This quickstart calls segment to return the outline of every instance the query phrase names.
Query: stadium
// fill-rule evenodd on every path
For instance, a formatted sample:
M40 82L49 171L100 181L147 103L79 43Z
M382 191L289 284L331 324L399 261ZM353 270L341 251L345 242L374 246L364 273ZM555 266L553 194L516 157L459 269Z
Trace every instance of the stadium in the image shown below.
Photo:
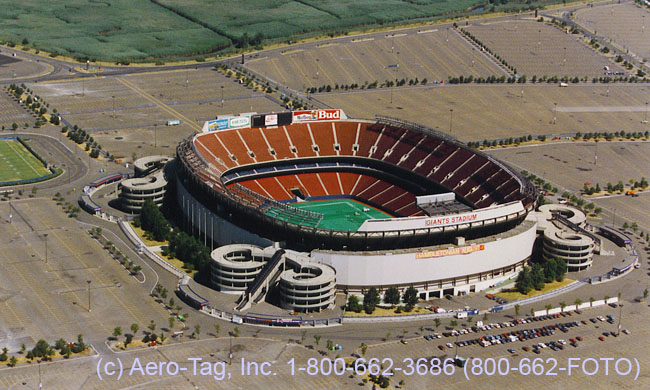
M205 241L234 247L239 244L273 247L307 255L308 260L335 269L336 289L350 293L359 293L371 286L379 288L415 286L423 299L479 291L516 275L530 257L535 239L536 223L530 212L536 207L537 194L533 185L507 165L464 144L449 136L416 124L389 117L378 117L374 120L350 120L341 109L221 116L205 123L202 133L186 138L177 147L177 197L180 209L188 222Z

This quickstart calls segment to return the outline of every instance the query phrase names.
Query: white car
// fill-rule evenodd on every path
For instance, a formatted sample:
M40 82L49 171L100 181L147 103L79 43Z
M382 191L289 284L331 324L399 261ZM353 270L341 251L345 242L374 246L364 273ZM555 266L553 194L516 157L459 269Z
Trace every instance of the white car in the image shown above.
M558 340L558 344L559 343L563 345L566 345L566 341L562 339Z
M449 348L453 348L453 344L452 343L448 343L445 345Z
M624 329L621 331L627 335L629 335L631 333L628 329Z

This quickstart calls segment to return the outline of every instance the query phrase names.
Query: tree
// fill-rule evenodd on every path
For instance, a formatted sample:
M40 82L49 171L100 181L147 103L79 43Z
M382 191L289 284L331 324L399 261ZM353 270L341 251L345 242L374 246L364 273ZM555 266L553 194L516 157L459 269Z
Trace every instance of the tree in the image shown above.
M580 299L578 298L574 301L574 306L575 304L577 308L578 307L584 302Z
M175 317L174 316L170 316L168 319L169 326L169 330L172 331L174 326L175 321Z
M539 264L534 264L531 271L531 277L533 285L533 287L537 290L542 290L544 287L544 271L541 265Z
M143 205L139 218L142 229L152 233L154 240L159 241L163 241L167 239L171 230L169 224L160 210L151 200L146 200Z
M348 297L347 310L349 310L358 313L361 311L362 307L359 302L359 298L355 295L351 295Z
M233 330L234 335L235 337L239 337L240 333L240 329L236 326Z
M218 338L219 336L220 329L220 325L218 324L214 324L214 330L215 338Z
M147 327L152 333L156 328L156 325L154 321L152 319Z
M410 311L417 304L418 300L418 294L416 289L412 286L411 286L407 288L407 289L404 293L403 299L406 304L407 308L407 311Z
M364 343L361 343L360 347L362 355L366 356L365 355L367 351L368 346Z
M549 283L555 280L557 272L557 262L555 258L548 258L544 265L544 281Z
M35 357L44 357L46 354L50 346L49 345L45 340L41 339L40 339L31 351Z
M201 327L198 323L197 326L196 324L194 328L194 332L196 335L197 339L199 339L199 338Z
M434 320L435 326L436 328L440 326L441 322L442 321L438 318L435 318Z
M321 339L321 336L319 335L315 335L313 336L314 340L314 344L315 342L316 346L318 346Z
M113 337L117 338L122 335L122 331L121 327L118 326L114 328L113 333Z
M516 281L515 286L518 292L524 294L528 294L533 287L531 272L529 267L525 266L523 270L519 274Z
M139 329L139 327L137 323L132 323L130 327L132 334L135 336L137 332Z
M395 305L399 304L400 300L400 293L397 287L391 287L386 290L386 291L384 295L384 302L388 304Z
M17 360L15 356L11 356L11 359L10 357L8 365L11 367L15 367L17 363Z
M143 268L139 265L135 265L132 269L132 273L134 274L138 274L141 270Z
M132 342L133 336L130 334L126 334L125 337L124 346L125 348Z
M367 314L371 314L375 310L376 306L379 302L379 295L377 290L375 287L371 287L364 295L363 308Z
M328 339L326 343L326 346L327 350L333 350L334 348L334 344L332 340Z
M515 311L515 315L518 316L520 311L521 306L518 304L517 303L514 307Z

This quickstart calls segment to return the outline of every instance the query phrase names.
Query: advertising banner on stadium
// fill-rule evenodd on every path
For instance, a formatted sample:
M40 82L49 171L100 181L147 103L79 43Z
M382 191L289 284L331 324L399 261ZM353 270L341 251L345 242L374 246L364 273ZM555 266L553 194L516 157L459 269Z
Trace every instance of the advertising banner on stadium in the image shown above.
M485 246L483 244L479 245L475 245L462 247L426 251L416 253L416 259L420 259L437 257L468 254L475 252L484 250Z
M265 125L266 127L271 126L276 126L278 122L278 115L276 114L267 114L265 117Z
M387 231L440 228L448 226L476 223L489 220L505 220L506 216L523 212L524 208L520 200L510 203L477 210L471 212L439 216L425 217L414 217L383 219L370 219L363 222L357 231Z
M228 126L230 128L237 128L250 127L250 116L246 115L241 115L243 116L234 117L229 119Z
M214 120L206 121L202 129L202 133L236 128L250 127L250 115L234 116L230 115L228 116L219 116Z
M338 109L328 109L324 110L311 110L293 111L293 122L305 122L312 121L331 120L348 119L343 110Z

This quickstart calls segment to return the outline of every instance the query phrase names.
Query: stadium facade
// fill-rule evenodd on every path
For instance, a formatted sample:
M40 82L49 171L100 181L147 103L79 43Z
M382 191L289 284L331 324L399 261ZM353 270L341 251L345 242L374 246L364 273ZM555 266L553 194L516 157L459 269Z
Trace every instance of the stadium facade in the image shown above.
M212 240L220 245L238 244L280 248L305 255L308 261L334 269L337 289L358 294L372 285L379 288L416 286L422 298L462 294L484 289L516 275L530 257L536 235L536 221L529 213L536 207L537 198L534 186L505 164L450 137L419 125L388 117L378 117L374 120L349 120L342 110L315 110L262 114L246 114L220 117L205 124L203 133L186 138L177 148L177 197L179 206L187 220L206 242ZM291 279L277 278L282 288L291 290Z

